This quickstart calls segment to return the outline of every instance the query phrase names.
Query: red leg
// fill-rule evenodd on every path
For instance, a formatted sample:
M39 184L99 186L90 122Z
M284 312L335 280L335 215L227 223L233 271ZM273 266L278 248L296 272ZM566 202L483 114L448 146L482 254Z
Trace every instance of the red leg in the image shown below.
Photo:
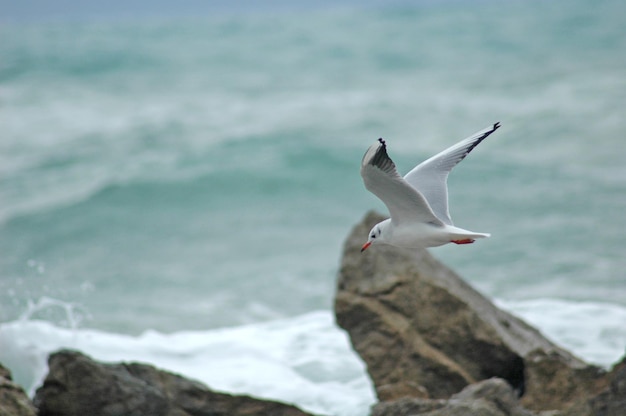
M472 239L471 239L467 238L469 239L456 240L452 240L450 241L456 244L470 244L474 242L476 240Z

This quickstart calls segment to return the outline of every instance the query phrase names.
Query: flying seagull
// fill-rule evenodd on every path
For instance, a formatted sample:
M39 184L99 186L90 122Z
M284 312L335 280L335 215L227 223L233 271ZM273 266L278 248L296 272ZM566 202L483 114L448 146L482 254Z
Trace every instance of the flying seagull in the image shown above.
M388 209L391 217L375 225L369 233L367 242L363 245L361 251L365 250L373 244L382 243L405 248L430 247L440 246L448 243L465 244L473 243L476 238L488 238L491 234L473 232L454 226L449 213L448 204L447 178L451 170L462 160L481 142L501 126L499 122L478 132L430 158L413 168L404 178L399 175L393 162L388 155L386 142L381 138L366 151L361 164L361 174L366 188L384 202Z

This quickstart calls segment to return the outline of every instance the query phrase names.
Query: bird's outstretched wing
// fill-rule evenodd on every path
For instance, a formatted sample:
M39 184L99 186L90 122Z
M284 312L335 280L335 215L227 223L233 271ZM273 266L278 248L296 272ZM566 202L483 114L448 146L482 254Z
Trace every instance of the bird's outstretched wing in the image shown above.
M451 169L455 166L462 160L480 143L497 129L500 127L500 123L496 123L491 126L478 132L430 158L420 164L410 171L404 178L411 186L424 196L435 215L443 222L449 225L453 224L449 214L448 201L447 179Z
M371 146L364 155L361 165L361 174L366 188L380 199L387 207L390 213L392 222L396 224L418 221L444 225L436 216L423 195L398 174L395 164L389 157L386 150L386 142L379 138L379 142Z

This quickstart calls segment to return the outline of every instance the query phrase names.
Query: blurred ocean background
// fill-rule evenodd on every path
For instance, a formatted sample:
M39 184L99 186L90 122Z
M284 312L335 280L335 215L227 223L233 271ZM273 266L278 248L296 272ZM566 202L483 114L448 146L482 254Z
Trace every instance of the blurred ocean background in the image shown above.
M214 388L292 402L307 410L331 415L365 415L375 399L361 360L351 351L346 335L333 324L332 304L343 239L368 209L386 212L384 205L364 189L358 170L362 154L379 137L384 137L401 173L433 154L499 120L503 127L479 146L449 177L451 215L458 226L493 235L472 245L430 249L433 253L488 297L540 328L546 335L588 361L607 367L623 355L626 344L626 135L626 3L620 0L493 1L314 2L299 7L287 2L217 4L188 1L178 7L161 2L102 5L95 2L21 2L1 1L0 6L0 359L31 394L44 376L46 354L60 347L78 348L98 359L145 361L204 381Z

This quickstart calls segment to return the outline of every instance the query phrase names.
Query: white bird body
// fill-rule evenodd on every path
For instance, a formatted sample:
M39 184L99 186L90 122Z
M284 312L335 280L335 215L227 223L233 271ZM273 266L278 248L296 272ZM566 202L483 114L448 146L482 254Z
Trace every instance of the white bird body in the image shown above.
M368 236L368 241L363 245L362 252L372 244L383 243L406 248L435 247L449 243L464 244L472 243L475 239L490 237L488 233L473 232L454 226L449 213L448 204L447 178L450 171L482 141L499 127L499 122L475 134L419 164L403 178L399 175L393 162L387 154L385 141L381 139L367 150L361 163L361 172L366 188L382 200L389 210L391 218L374 225Z
M440 225L422 222L413 222L401 227L393 227L391 219L387 219L378 224L383 230L381 234L382 238L377 238L377 243L384 243L400 247L408 248L431 247L437 247L452 242L459 244L470 243L477 238L485 238L491 235L487 233L479 233L470 231L457 227L444 224Z

